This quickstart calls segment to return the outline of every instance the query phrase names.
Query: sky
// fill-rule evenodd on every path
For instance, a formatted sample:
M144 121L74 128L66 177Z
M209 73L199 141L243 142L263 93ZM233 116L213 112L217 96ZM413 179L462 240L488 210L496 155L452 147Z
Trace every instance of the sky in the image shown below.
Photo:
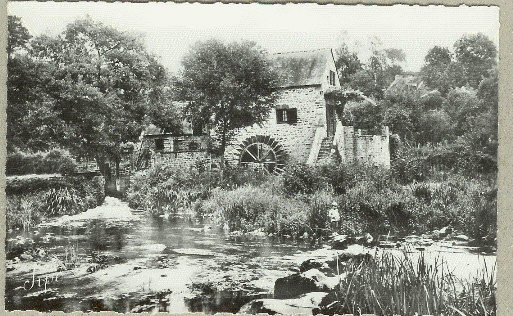
M423 64L425 56L430 48L436 45L451 48L456 40L467 34L483 33L499 46L499 7L476 7L412 6L400 5L388 6L293 4L275 4L271 5L253 4L146 3L62 2L8 2L8 14L19 16L33 37L42 34L55 35L63 31L67 23L88 15L93 19L120 30L143 35L148 50L158 56L162 64L171 72L177 72L180 68L180 62L194 42L215 38L227 41L252 40L271 53L328 48L336 48L344 42L357 52L364 63L369 56L369 39L375 36L379 37L385 48L392 47L402 49L407 55L402 67L407 71L419 71Z

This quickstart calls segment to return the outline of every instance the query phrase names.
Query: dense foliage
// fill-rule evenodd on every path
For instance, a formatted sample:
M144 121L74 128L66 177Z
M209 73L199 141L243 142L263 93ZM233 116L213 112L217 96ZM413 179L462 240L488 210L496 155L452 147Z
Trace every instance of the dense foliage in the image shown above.
M219 135L220 141L219 147L221 156L224 152L226 144L230 137L231 133L234 129L259 123L266 119L269 112L273 107L275 96L276 75L272 69L265 52L252 42L235 42L227 44L216 40L211 40L203 42L198 42L192 47L190 53L182 61L183 68L180 75L176 80L175 85L181 99L187 102L187 111L193 122L204 125L208 124Z
M41 35L31 39L19 18L9 17L9 23L8 102L7 110L8 128L8 150L12 151L16 148L27 151L46 150L57 147L69 148L73 153L96 159L101 172L108 176L106 160L119 162L124 143L137 140L144 125L152 121L169 130L175 126L176 115L171 115L163 120L159 115L173 112L166 90L167 80L166 73L155 57L147 52L141 38L94 21L89 18L79 19L67 25L64 31L56 36Z
M336 63L348 71L344 74L340 74L340 79L348 88L361 91L367 96L372 97L376 102L350 102L345 105L344 112L341 116L345 124L376 132L382 124L389 126L392 132L397 134L403 145L407 147L415 147L430 144L454 144L459 153L469 156L479 156L488 161L496 161L498 140L497 134L498 106L498 90L497 49L492 41L481 33L465 35L455 42L452 49L438 46L431 48L425 57L425 63L420 72L416 74L406 74L400 69L405 53L393 48L384 48L376 38L371 42L372 56L365 63L360 61L357 54L349 50L345 43L337 50L338 56ZM482 168L476 164L475 169ZM403 75L395 78L396 74Z
M46 152L39 152L31 154L19 151L15 151L7 154L6 169L6 175L46 174L58 173L63 174L73 174L76 170L76 162L67 150L53 149Z
M187 214L209 219L219 226L227 225L229 230L247 232L255 231L285 237L299 238L306 234L310 236L323 236L331 234L327 213L333 201L338 201L341 218L341 233L352 235L367 233L374 235L424 233L450 226L453 230L467 235L480 243L495 244L497 221L497 187L491 176L462 175L454 157L444 157L444 153L440 153L440 159L446 164L446 168L431 168L421 159L409 161L409 172L404 172L401 166L394 165L392 170L358 164L348 165L326 165L313 168L302 164L290 164L281 176L271 176L238 168L228 168L223 178L218 170L210 170L193 167L186 169L163 162L137 174L133 179L128 198L131 206L143 209L153 214Z
M235 189L246 184L252 184L257 185L266 180L265 175L259 172L255 172L238 167L227 166L222 173L217 170L209 170L205 161L199 160L194 165L187 167L180 166L164 161L155 164L148 169L137 172L131 178L131 184L127 196L130 207L142 209L154 214L171 213L186 209L194 206L194 203L209 197L214 189L218 188L227 189Z

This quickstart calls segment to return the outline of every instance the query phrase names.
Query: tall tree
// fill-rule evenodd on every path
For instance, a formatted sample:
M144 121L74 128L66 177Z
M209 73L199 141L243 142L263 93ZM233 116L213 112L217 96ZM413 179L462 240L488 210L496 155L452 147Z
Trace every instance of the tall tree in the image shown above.
M10 15L8 18L8 37L7 50L9 58L11 57L12 53L16 50L24 47L31 37L29 33L27 28L23 26L22 22L20 17Z
M26 55L27 44L31 37L27 29L24 27L20 18L16 16L8 16L8 44L7 48L8 56L7 65L8 69L7 88L7 106L6 110L7 116L7 150L12 151L15 146L23 147L27 143L28 139L27 130L22 121L25 116L29 113L31 106L31 102L38 98L38 94L35 88L38 80L35 71L34 65L30 58Z
M32 111L24 116L24 125L34 127L30 136L32 142L37 139L43 142L56 143L69 148L75 152L95 158L102 173L106 176L110 176L107 161L114 161L118 163L125 143L136 140L142 129L144 123L149 122L148 109L152 107L158 107L163 95L161 91L166 83L166 75L164 69L153 56L146 51L141 38L85 18L69 24L63 33L55 37L43 35L35 38L31 41L28 53L37 70L39 98L34 103Z
M451 75L453 68L451 67L452 61L452 55L448 48L439 46L435 46L430 49L425 57L425 65L421 69L421 76L426 85L430 88L438 90L444 95L448 92L452 85L451 82Z
M219 137L219 148L221 159L223 159L226 145L235 129L259 123L265 120L275 100L276 75L265 52L253 42L235 42L227 44L217 40L210 40L196 43L182 62L183 69L175 84L179 92L181 99L187 102L187 110L192 119L208 125L214 130Z
M489 71L496 66L497 49L494 43L486 36L479 32L478 34L466 35L457 41L454 45L456 63L460 65L463 71L464 79L460 86L464 85L468 85L473 88L477 89L481 81L485 78L489 76Z
M372 55L362 69L357 72L352 76L350 86L355 89L359 90L368 96L371 96L379 100L383 98L386 88L392 83L395 78L395 76L403 73L401 62L404 62L406 57L404 52L400 49L392 48L385 48L378 37L371 38L371 49Z

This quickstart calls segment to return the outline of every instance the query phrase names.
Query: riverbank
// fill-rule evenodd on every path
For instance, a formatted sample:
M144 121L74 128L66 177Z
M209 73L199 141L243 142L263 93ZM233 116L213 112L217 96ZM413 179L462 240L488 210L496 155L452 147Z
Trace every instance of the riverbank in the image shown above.
M18 229L28 229L47 219L52 217L79 213L102 204L105 198L104 183L103 177L99 176L75 176L71 175L63 176L59 174L30 174L32 175L12 176L6 177L6 224L7 230Z
M331 234L328 212L333 202L338 202L341 219L338 233L353 236L369 233L375 238L381 235L403 236L430 234L435 239L443 238L447 231L468 237L476 245L496 247L497 213L497 186L485 176L479 177L468 177L455 173L435 174L421 182L401 182L392 170L362 165L333 165L314 167L303 165L289 165L283 174L278 176L228 166L223 172L196 167L188 169L179 169L162 162L134 175L126 198L130 206L154 215L169 216L186 213L191 217L202 218L235 234L246 234L252 232L297 240L302 238L321 239Z

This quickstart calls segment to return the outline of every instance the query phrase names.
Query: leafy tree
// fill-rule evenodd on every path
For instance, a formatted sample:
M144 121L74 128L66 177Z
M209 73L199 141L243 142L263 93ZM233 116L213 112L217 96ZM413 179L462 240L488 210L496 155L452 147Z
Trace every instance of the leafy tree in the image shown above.
M27 28L23 26L21 18L9 15L8 18L8 37L7 50L9 58L10 58L13 52L17 49L24 47L31 37L29 33Z
M462 69L463 75L463 81L460 86L464 85L468 85L473 88L477 89L481 81L489 75L489 70L496 66L497 49L494 43L487 37L481 33L470 35L465 35L454 44L455 55L456 63L459 64Z
M448 114L441 110L432 110L425 113L420 117L419 122L419 130L418 137L417 141L422 144L429 142L433 143L437 143L445 140L450 139L453 134L453 125L451 119Z
M226 44L217 40L201 41L192 46L190 53L183 59L180 77L176 79L175 85L181 99L187 102L187 111L192 120L209 125L220 138L219 150L222 160L227 142L230 138L234 129L252 125L264 121L267 117L276 97L275 93L276 75L272 68L269 60L264 52L252 42L235 42Z
M383 125L389 126L392 133L399 135L401 139L407 141L412 139L414 134L414 123L412 120L412 109L392 103L387 100L384 101L384 108L386 109L384 112Z
M344 111L343 120L343 125L352 125L358 129L363 129L367 130L372 133L380 133L383 119L382 107L381 109L380 105L373 102L367 100L362 102L348 102L345 107Z
M499 83L498 72L496 68L494 68L489 70L489 76L481 81L480 85L479 85L477 94L478 98L484 102L486 108L490 111L492 115L498 116L498 93Z
M467 147L474 152L479 152L488 157L493 161L497 162L498 136L498 70L494 68L489 71L489 77L481 81L477 95L482 105L479 112L471 118L471 122L469 122L469 128L464 135L463 139Z
M452 61L452 55L448 48L437 46L430 49L425 57L426 64L421 68L421 75L422 79L429 88L438 90L445 95L449 90L451 86L451 77L450 73Z
M7 106L6 110L7 116L7 138L9 141L7 144L7 150L12 151L14 143L22 147L28 142L28 131L21 121L28 114L31 109L31 102L38 98L38 93L34 86L38 83L38 79L33 62L23 51L27 49L27 43L31 37L27 29L24 27L20 18L15 16L8 16L8 44L7 48L8 56L7 64L8 68L7 89Z
M156 58L147 53L140 38L93 21L88 17L69 24L63 33L55 37L41 35L31 40L28 54L36 72L38 83L32 91L38 91L38 98L32 102L32 108L19 121L22 126L31 127L28 138L32 146L51 147L57 144L71 149L75 153L95 157L101 172L107 177L111 176L107 161L115 161L119 167L120 158L126 144L137 139L145 123L152 121L147 112L156 112L162 100L167 78L163 67L157 62Z
M336 51L336 57L335 63L337 70L341 86L347 85L351 81L351 77L355 74L362 69L362 64L355 52L351 52L347 44L343 43Z
M442 107L446 113L450 116L455 125L455 129L454 131L456 136L460 136L466 133L471 128L473 119L484 112L483 104L477 97L476 91L472 89L458 88L450 91L446 99L442 105Z
M372 55L364 67L353 75L350 85L353 89L357 89L363 92L365 95L374 97L376 99L380 100L384 97L384 93L387 87L392 83L396 76L403 73L400 63L405 61L405 54L402 50L394 48L384 48L380 39L376 37L372 39L371 44Z
M350 87L360 91L366 95L372 97L381 97L383 93L383 87L376 82L375 77L371 71L366 69L362 69L356 73L351 77Z
M428 92L420 96L420 100L422 103L424 111L425 110L436 110L440 109L443 102L445 100L439 90L435 90Z

